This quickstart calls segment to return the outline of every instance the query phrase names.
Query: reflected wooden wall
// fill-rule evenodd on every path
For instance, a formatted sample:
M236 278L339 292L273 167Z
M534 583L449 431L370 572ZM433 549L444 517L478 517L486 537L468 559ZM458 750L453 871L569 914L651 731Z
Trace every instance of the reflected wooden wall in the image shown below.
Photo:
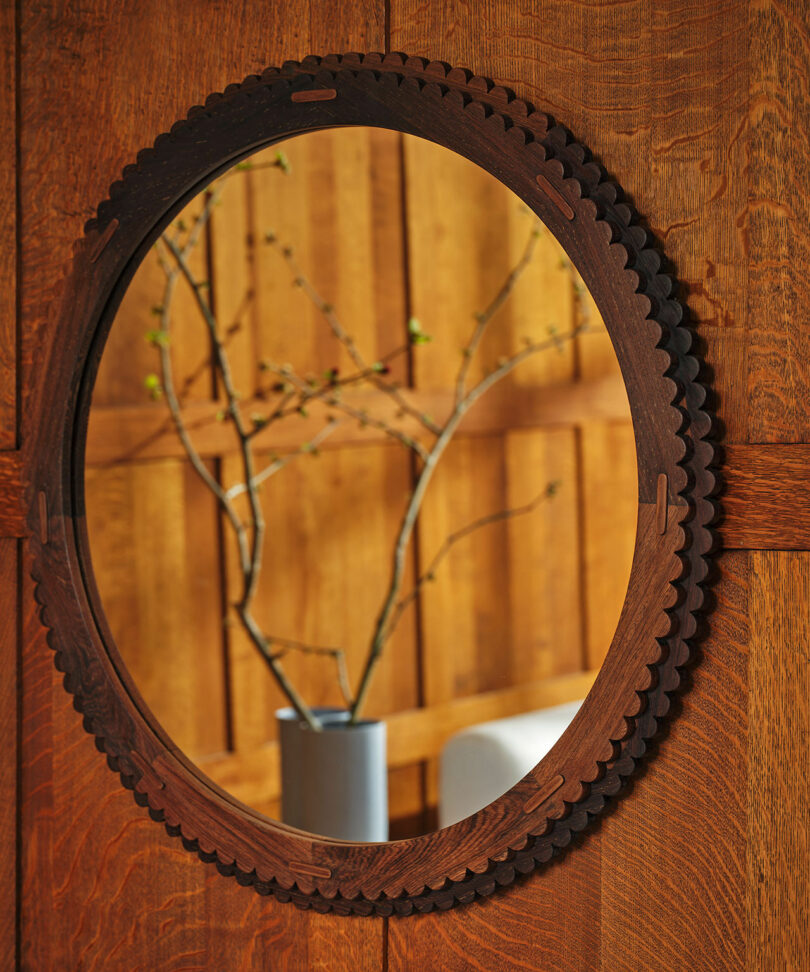
M491 324L469 372L476 382L502 358L555 329L564 335L587 318L590 332L530 359L476 406L443 460L427 495L404 590L422 575L447 535L494 511L528 505L552 481L560 483L556 495L529 515L484 528L457 545L397 628L375 677L367 712L392 719L390 794L396 833L429 826L436 802L436 757L448 734L466 724L583 696L609 644L623 599L635 534L636 468L628 406L612 348L589 294L579 296L563 253L550 235L541 233L531 262ZM282 256L281 247L291 245L300 270L331 305L369 363L408 345L407 320L414 315L432 339L393 359L391 374L426 414L447 405L472 328L522 256L536 222L518 198L476 166L428 142L381 130L354 129L308 135L283 146L290 172L274 166L277 149L268 150L218 184L222 195L194 257L194 272L208 287L247 414L267 414L279 402L267 364L290 364L300 376L357 370ZM146 341L166 278L151 253L130 288L111 332L97 384L88 447L87 507L96 576L116 640L146 699L178 744L239 797L273 815L279 811L275 710L286 702L229 609L241 587L235 548L207 490L186 461L163 402L151 402L143 378L159 369L157 350ZM389 579L394 538L415 473L412 454L395 441L338 413L342 423L315 456L300 456L261 488L269 534L254 614L267 633L312 644L345 646L352 684L359 678L368 639ZM220 408L205 330L186 285L173 305L171 349L176 380L211 472L227 487L242 479L236 439L211 411ZM284 666L312 705L342 704L331 661L292 654ZM259 464L311 438L327 416L315 405L307 417L295 415L255 438ZM184 239L203 202L193 202L171 232ZM391 405L382 393L366 392L370 416Z

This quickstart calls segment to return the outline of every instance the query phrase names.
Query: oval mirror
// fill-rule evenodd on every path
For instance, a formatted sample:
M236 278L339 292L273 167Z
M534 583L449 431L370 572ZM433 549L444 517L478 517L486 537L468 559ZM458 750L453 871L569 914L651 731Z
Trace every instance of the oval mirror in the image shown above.
M418 58L371 54L289 62L210 98L138 156L86 227L45 342L32 441L31 569L56 662L89 730L126 787L187 849L259 892L325 912L400 915L471 902L554 858L623 790L669 714L699 630L715 512L709 415L681 306L653 243L619 189L561 125L482 77Z

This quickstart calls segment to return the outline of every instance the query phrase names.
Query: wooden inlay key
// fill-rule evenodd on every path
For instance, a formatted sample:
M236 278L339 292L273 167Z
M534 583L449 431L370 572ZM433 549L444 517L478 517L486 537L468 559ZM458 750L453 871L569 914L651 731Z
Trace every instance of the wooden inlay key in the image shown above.
M293 92L291 96L291 101L295 103L314 102L326 101L335 99L337 95L337 90L331 89L312 89Z
M310 863L302 862L297 862L291 861L288 866L290 870L296 873L308 876L325 879L330 878L332 873L329 868L318 866Z

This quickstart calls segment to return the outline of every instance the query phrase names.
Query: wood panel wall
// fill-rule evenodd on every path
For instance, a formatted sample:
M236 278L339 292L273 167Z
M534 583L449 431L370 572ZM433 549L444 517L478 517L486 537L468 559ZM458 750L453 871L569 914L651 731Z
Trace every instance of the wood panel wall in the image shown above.
M376 129L344 129L295 139L282 146L286 169L278 168L275 146L218 182L219 200L193 254L192 271L214 307L245 416L271 414L282 401L274 368L289 364L299 376L318 377L334 367L343 378L358 371L305 288L293 285L298 273L329 303L368 364L398 351L390 374L420 413L442 420L455 389L462 349L533 239L532 257L471 360L467 388L529 340L544 341L550 328L565 336L587 321L588 331L527 361L471 411L429 487L402 593L424 575L447 537L488 515L529 505L553 482L557 491L527 515L487 526L456 545L396 630L376 675L366 714L397 717L390 724L392 833L405 837L432 825L437 803L436 759L449 734L468 724L533 707L539 698L562 702L582 697L609 646L624 598L635 537L637 477L629 407L618 365L597 310L552 235L542 232L522 201L477 166L426 141ZM160 368L158 350L148 342L166 285L158 253L151 253L136 275L117 316L97 380L88 438L87 509L95 576L115 641L147 702L178 745L239 799L276 817L280 810L275 710L287 704L228 605L242 594L235 544L209 493L192 470L162 399L152 401L143 378ZM371 425L319 402L266 428L254 440L258 469L323 432L329 415L340 423L314 456L301 454L262 486L261 497L269 533L254 613L264 630L277 637L345 648L350 685L356 686L389 577L394 539L416 476L413 455L372 422L383 417L399 429L398 406L367 382L360 394L347 387L343 401L371 416ZM184 281L171 303L170 354L191 437L226 490L243 479L236 435L222 420L205 325ZM292 653L283 665L310 705L343 705L332 659ZM171 230L184 242L204 204L192 202ZM417 317L430 343L408 346L408 315ZM604 530L604 502L610 505L611 529ZM295 269L282 255L292 246ZM429 447L433 436L413 432ZM590 409L576 407L590 393Z
M2 358L2 511L0 622L4 677L0 694L2 817L0 961L8 969L510 969L802 969L808 967L808 666L810 554L807 512L795 500L808 492L810 403L807 306L808 12L801 0L634 0L621 4L555 1L422 4L405 0L268 5L249 2L111 4L30 0L2 6L3 163L4 223ZM61 686L36 615L27 567L22 495L31 387L46 379L33 355L39 336L49 336L49 305L84 219L134 152L207 93L279 59L312 51L382 49L388 46L460 63L500 79L564 120L630 190L674 260L713 374L729 459L728 513L710 634L677 719L650 766L613 813L574 850L541 874L472 908L400 921L354 921L298 912L238 887L185 853L139 810L104 765ZM16 299L16 330L11 334L8 312Z

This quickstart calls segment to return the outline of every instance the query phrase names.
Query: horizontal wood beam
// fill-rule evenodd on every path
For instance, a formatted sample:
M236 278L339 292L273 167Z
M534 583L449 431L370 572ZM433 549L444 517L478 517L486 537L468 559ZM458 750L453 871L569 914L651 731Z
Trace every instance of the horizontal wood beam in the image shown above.
M725 447L725 460L722 472L725 488L721 499L723 514L720 530L725 549L769 549L773 550L810 549L810 444L730 444Z
M25 537L28 533L26 506L24 500L24 468L21 453L16 451L0 452L0 538Z
M591 421L630 421L630 414L622 378L618 374L600 379L542 387L497 385L466 416L460 429L467 433L491 433L517 427L578 425ZM92 408L89 425L86 458L88 465L102 465L139 460L181 457L184 453L164 404L159 402L139 405ZM388 438L382 430L360 424L334 408L313 402L306 417L292 416L267 426L253 439L257 451L291 450L312 439L322 429L329 414L342 420L323 446L380 442ZM183 413L196 448L205 459L236 452L237 442L231 424L217 419L222 404L214 402L190 403ZM388 395L379 391L344 392L344 402L401 429L405 434L415 437L423 430L417 419L406 416L397 418L398 406ZM403 390L403 395L417 411L441 422L452 409L452 390L432 391ZM267 414L271 403L252 400L242 404L245 415L255 412Z
M388 768L412 765L438 756L446 741L455 733L469 726L584 698L596 677L596 671L586 671L548 678L538 682L453 700L424 708L404 711L386 717L388 742ZM264 805L280 797L280 757L277 743L269 743L252 751L212 755L197 760L197 766L218 785L249 806Z

